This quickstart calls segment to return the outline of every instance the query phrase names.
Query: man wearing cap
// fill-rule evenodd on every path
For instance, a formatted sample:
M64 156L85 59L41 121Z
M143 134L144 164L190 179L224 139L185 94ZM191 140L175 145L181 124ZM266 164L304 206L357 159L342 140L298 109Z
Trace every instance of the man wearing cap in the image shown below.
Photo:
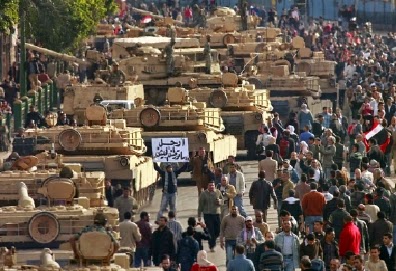
M133 216L138 208L138 205L136 200L131 194L132 191L130 187L124 187L123 190L123 194L119 197L115 199L114 204L114 208L117 208L119 211L120 221L121 223L124 219L124 215L126 212L130 212Z
M254 227L253 225L253 221L252 217L249 216L245 218L245 226L243 230L238 234L237 239L236 241L237 245L243 245L245 248L246 257L251 260L253 260L256 247L260 244L264 242L264 238L259 228Z
M80 258L79 252L77 248L77 242L81 236L85 233L92 232L99 232L106 233L110 237L112 242L114 246L113 251L113 253L117 252L118 248L119 248L119 244L115 239L111 232L107 231L106 229L107 219L105 215L101 212L98 212L94 217L93 225L89 225L83 228L82 231L73 236L69 239L69 242L73 250L75 256L75 260Z
M206 154L205 148L201 147L200 146L198 153L199 154L191 159L192 171L192 180L196 182L197 187L198 191L198 196L201 194L202 190L206 189L208 185L208 183L211 177L211 171L213 167L212 161L211 160Z
M125 82L125 78L126 80L125 74L123 71L119 70L119 64L116 62L114 62L112 66L112 70L110 74L108 79L108 83L113 87L123 85Z
M154 163L154 169L161 175L161 179L163 187L162 192L163 192L162 197L160 208L157 217L157 221L164 213L169 204L170 211L176 212L177 194L177 179L179 174L184 171L188 167L189 163L185 163L182 167L174 171L171 164L167 164L165 170L160 168L157 163Z

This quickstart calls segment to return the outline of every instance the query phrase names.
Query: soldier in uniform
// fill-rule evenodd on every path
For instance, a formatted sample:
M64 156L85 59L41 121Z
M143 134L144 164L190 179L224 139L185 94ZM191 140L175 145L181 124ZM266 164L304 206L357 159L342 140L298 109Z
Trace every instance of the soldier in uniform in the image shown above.
M206 70L206 74L210 74L211 72L211 60L212 62L211 55L210 38L209 34L207 37L207 41L205 45L204 52L205 60Z
M248 4L246 0L241 0L240 4L241 16L242 26L242 30L248 30L248 26L247 13Z
M114 62L112 66L112 70L109 76L108 83L112 86L119 86L124 84L125 82L125 73L122 71L117 68L119 68L119 64L116 62Z
M175 36L173 30L170 31L172 31L171 35L171 39L170 43L166 46L164 50L166 61L167 76L171 77L174 73L174 65L175 65L173 57L174 46L176 43Z

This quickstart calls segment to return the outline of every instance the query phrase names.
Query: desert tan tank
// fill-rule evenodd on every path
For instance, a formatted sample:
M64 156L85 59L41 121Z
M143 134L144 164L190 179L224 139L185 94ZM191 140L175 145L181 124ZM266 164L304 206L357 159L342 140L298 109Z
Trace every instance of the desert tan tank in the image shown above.
M52 179L42 185L40 192L46 200L47 204L36 207L33 199L28 194L27 186L23 183L19 183L19 195L18 206L10 206L0 208L0 234L2 239L2 243L6 246L16 246L20 248L54 247L58 247L60 243L68 241L70 237L79 232L87 225L92 225L94 221L94 217L98 212L102 212L108 220L108 225L117 231L119 214L117 209L108 207L92 208L87 198L79 198L75 199L76 189L75 184L70 179Z
M255 140L258 134L258 129L271 115L272 107L270 99L270 91L263 89L256 89L254 84L250 84L246 81L242 81L238 86L238 77L233 73L225 73L223 76L223 87L218 89L204 88L199 87L188 90L180 88L171 88L168 92L181 93L186 92L193 100L200 102L205 102L209 105L216 108L221 108L221 116L224 122L225 129L225 133L232 134L237 138L239 150L247 150L249 158L255 158Z
M60 155L58 155L58 159L50 159L43 164L38 165L41 168L34 171L30 170L12 170L0 172L0 206L16 205L18 201L18 187L20 182L25 183L29 191L29 194L35 201L37 205L42 195L38 193L39 189L49 181L52 180L61 179L58 174L61 170L60 165L64 166L68 166L68 164L60 164L59 161ZM73 169L74 173L71 179L77 187L79 196L89 198L91 207L99 207L104 206L104 186L105 174L103 171L91 172L87 171L82 173L82 166L78 164L74 163L69 165ZM54 168L42 168L42 166L50 167ZM54 160L54 162L48 163L50 160Z
M172 54L172 69L166 56L162 55L152 54L127 58L119 61L120 69L125 72L127 81L138 77L138 81L143 84L145 92L145 99L148 104L159 105L163 105L165 101L168 87L184 85L188 87L193 77L198 85L216 87L221 85L221 78L220 65L218 59L218 55L216 50L210 50L210 60L208 63L208 57L204 55L205 49L201 48L188 48L184 49L177 49Z
M210 17L206 20L206 25L209 30L220 32L227 32L242 31L243 29L242 23L242 19L240 15L236 15L236 11L231 8L225 7L218 7L214 13L214 16ZM260 18L256 16L247 16L247 29L255 29L260 22Z
M69 115L73 115L76 119L78 124L80 125L84 124L86 118L85 115L85 109L93 103L93 99L96 95L100 96L105 100L127 100L144 99L144 92L142 84L129 84L127 83L121 86L113 87L107 84L99 83L92 82L91 84L78 84L70 86L65 89L63 109L64 112Z
M109 114L109 118L125 119L127 126L136 127L142 127L143 131L142 135L146 145L150 147L152 138L188 138L189 147L189 151L194 153L201 147L205 147L212 159L213 163L219 164L227 160L228 155L236 155L237 145L237 141L235 137L230 135L224 135L218 132L224 131L224 127L219 109L211 108L207 108L205 103L188 102L188 97L177 91L168 93L168 101L169 105L159 107L141 105L134 109L126 110L124 109L114 110Z
M107 116L106 109L99 105L92 105L87 108L85 115L86 119L86 125L81 127L72 127L64 126L52 127L55 123L56 118L51 117L51 115L47 117L47 123L52 128L42 129L28 129L24 132L26 137L39 137L43 139L41 144L37 144L35 147L36 152L48 150L63 154L57 163L61 165L75 166L79 169L83 168L85 172L102 171L105 173L105 178L111 181L113 185L129 186L132 188L134 197L136 198L140 205L144 205L148 200L152 198L157 178L156 172L153 168L153 162L151 158L143 155L147 149L144 143L141 132L141 128L137 128L125 127L125 120L121 119L114 119L107 121Z

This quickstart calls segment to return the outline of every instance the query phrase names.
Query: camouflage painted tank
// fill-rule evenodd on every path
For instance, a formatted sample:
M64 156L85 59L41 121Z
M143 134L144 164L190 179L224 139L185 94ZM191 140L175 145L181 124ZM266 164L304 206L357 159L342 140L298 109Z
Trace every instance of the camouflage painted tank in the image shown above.
M72 180L67 179L53 180L45 182L39 191L48 203L36 207L34 201L28 194L27 186L23 183L19 183L19 195L18 206L10 206L0 208L0 233L2 240L2 244L6 246L14 246L21 248L56 247L61 243L68 241L70 237L79 232L87 225L93 225L94 216L99 212L103 213L108 221L108 225L115 229L118 227L118 219L119 215L117 209L108 207L94 208L91 207L87 198L75 198L76 194L76 187Z

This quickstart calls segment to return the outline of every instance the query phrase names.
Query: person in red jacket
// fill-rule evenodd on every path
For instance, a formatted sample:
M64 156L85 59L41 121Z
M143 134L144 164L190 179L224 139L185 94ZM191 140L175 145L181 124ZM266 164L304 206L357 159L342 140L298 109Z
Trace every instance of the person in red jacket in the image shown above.
M360 247L361 235L359 229L353 222L352 217L349 215L344 218L344 225L339 238L339 254L341 257L345 257L347 251L350 251L358 255L360 254Z

